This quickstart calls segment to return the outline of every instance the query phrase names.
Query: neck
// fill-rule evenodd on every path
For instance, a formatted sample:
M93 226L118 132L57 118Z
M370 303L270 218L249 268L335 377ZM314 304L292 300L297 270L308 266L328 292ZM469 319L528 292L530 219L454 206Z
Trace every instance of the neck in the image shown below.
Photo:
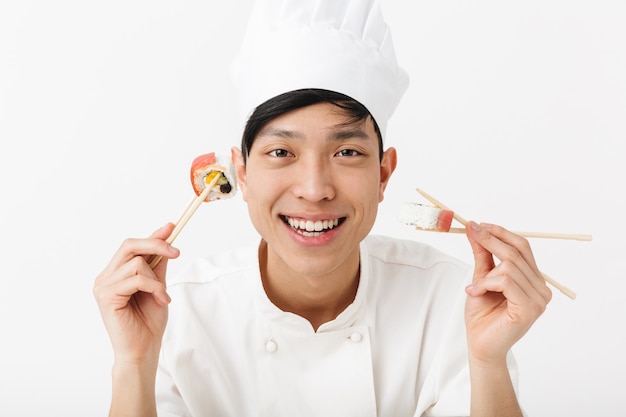
M271 302L279 308L284 311L296 314L308 320L315 331L323 324L334 319L354 301L359 283L359 250L339 267L325 274L304 274L290 268L283 262L268 248L266 243L262 242L259 253L262 280L264 289Z

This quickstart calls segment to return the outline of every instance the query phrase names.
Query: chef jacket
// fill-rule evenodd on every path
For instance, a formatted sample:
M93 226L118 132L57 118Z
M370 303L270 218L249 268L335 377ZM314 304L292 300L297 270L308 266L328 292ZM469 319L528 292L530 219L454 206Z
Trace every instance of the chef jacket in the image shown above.
M195 261L167 286L172 299L168 324L163 341L157 376L157 409L160 417L185 416L341 417L457 416L469 416L470 389L464 316L465 286L470 282L472 270L469 266L422 243L370 235L360 245L360 281L354 301L333 320L321 325L316 332L307 320L295 314L282 311L268 299L261 282L257 246L241 248L230 253ZM509 365L515 387L517 375L515 363L510 354Z

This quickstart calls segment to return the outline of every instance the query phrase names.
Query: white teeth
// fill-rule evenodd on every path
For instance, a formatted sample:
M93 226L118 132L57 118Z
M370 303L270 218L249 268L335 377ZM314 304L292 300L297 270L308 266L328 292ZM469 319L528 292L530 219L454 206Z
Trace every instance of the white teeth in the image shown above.
M310 232L320 232L331 229L337 226L339 222L339 219L323 220L314 221L310 220L300 220L292 218L286 217L287 221L290 226L294 229L308 236L316 234Z

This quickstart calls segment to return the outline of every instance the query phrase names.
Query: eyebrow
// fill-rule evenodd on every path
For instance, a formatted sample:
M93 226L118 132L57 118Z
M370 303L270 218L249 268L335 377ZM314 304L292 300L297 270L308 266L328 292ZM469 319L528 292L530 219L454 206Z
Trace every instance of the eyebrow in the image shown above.
M295 139L300 138L303 136L296 131L292 130L276 128L265 128L258 133L258 137L277 137L291 139Z
M332 132L329 139L340 141L355 138L366 140L371 138L363 129L357 128L353 128L345 129L341 128ZM269 129L264 129L259 132L258 137L278 137L288 139L302 139L303 136L300 132L293 130L277 128L267 128Z

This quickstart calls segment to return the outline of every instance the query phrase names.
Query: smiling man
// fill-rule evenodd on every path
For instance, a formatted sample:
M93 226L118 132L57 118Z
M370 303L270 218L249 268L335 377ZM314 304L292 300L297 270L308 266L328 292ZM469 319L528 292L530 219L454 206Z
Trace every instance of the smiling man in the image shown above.
M373 120L362 105L356 116L326 100L350 100L332 92L304 90L273 100L301 102L308 94L310 101L318 100L322 102L286 112L267 121L258 132L247 132L245 136L255 138L247 150L246 164L240 151L234 150L238 176L244 200L248 203L251 220L263 239L261 247L261 265L263 284L270 299L279 307L307 318L315 330L324 322L332 320L353 301L358 284L359 260L359 244L368 234L375 220L378 204L382 200L385 187L396 164L395 149L390 149L379 159L380 140Z
M239 184L260 244L197 260L178 276L165 280L167 261L180 253L165 242L174 227L170 223L144 239L127 239L96 280L94 291L115 352L110 416L425 416L521 416L515 391L516 369L510 350L542 313L551 297L526 240L496 225L468 223L467 236L475 256L473 268L422 243L369 235L386 188L396 166L396 149L383 147L387 123L407 86L406 74L396 64L391 38L376 1L352 0L266 0L257 2L234 72L243 124L241 147L231 150ZM155 254L166 259L152 270L146 261Z

